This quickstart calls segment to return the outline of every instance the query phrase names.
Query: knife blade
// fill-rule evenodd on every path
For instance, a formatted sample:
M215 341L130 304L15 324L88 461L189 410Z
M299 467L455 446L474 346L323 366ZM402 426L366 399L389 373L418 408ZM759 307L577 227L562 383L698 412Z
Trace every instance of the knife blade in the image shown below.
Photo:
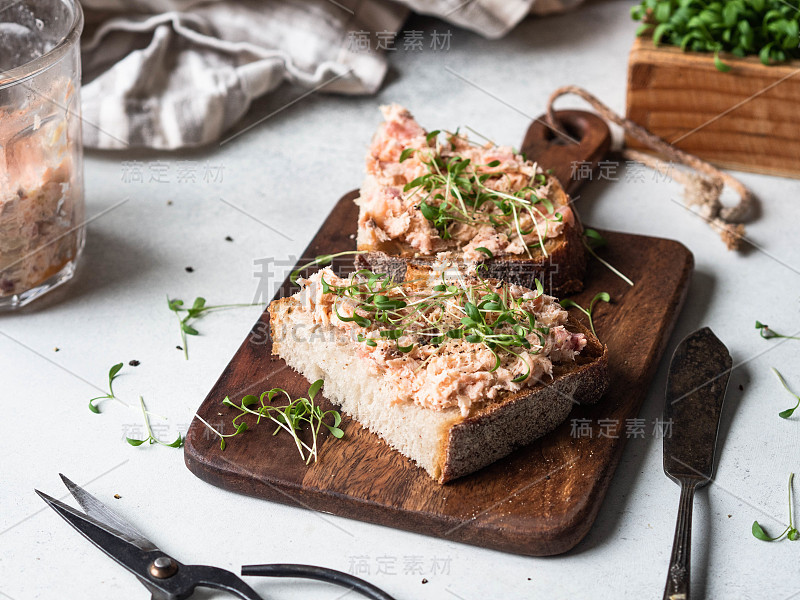
M670 435L663 435L663 467L666 474L681 486L681 496L669 571L663 600L689 600L690 590L691 526L694 491L709 483L713 476L716 443L722 407L732 367L732 360L728 350L709 328L703 328L686 337L676 348L671 361L667 380L664 422L670 429Z
M671 435L663 437L663 465L665 473L677 482L683 477L703 479L702 486L713 477L715 448L721 411L732 365L732 359L727 349L709 328L703 328L686 337L676 349L671 361L667 383L664 422L671 428Z

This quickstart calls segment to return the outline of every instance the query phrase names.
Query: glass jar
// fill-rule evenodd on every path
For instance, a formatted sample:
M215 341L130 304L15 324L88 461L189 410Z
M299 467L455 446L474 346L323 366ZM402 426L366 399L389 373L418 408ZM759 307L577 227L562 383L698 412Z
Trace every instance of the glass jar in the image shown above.
M80 113L80 56L79 39L84 23L80 6L73 0L18 0L3 8L0 14L0 310L20 307L71 278L84 245L85 233L84 221L83 160Z

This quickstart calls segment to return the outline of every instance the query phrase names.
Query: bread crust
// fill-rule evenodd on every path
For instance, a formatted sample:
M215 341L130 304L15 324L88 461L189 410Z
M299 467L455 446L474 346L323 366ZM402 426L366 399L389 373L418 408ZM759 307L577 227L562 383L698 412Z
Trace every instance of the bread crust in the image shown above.
M545 240L547 255L539 248L532 249L532 257L517 255L506 255L471 263L462 260L456 252L449 261L461 267L483 265L481 277L494 278L535 290L537 278L543 284L545 293L559 298L582 290L586 271L587 258L582 239L583 228L577 213L572 206L575 219L574 225L565 223L561 235ZM404 280L407 266L430 267L437 262L436 256L419 255L411 245L392 240L376 245L359 245L357 249L365 253L356 255L355 264L357 269L365 268L377 273L387 273L397 281ZM568 204L568 197L558 182L553 178L555 206Z
M574 404L592 404L597 402L606 391L609 381L607 348L578 321L571 317L567 327L570 331L585 333L588 343L574 365L556 367L553 380L503 397L501 401L488 404L451 426L447 444L442 460L440 483L444 483L473 472L505 456L551 431L566 420Z

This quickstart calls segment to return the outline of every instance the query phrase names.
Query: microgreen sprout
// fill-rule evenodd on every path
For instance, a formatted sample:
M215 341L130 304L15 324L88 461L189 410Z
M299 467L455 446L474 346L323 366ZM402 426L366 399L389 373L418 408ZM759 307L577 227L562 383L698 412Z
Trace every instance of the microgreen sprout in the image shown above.
M247 423L243 422L239 423L234 432L229 434L223 434L204 419L197 414L194 416L203 423L203 424L220 438L220 449L224 451L227 446L226 438L234 437L242 433L248 429Z
M595 250L603 247L608 244L607 240L597 231L590 228L585 228L583 238L583 243L588 252L603 265L619 277L629 285L633 286L634 282L605 260L598 255Z
M416 149L412 147L408 147L410 148L405 148L401 153L399 158L399 162L402 163L403 162L413 155L416 151Z
M430 148L413 149L407 148L400 155L401 162L416 154L428 172L407 183L403 189L403 194L409 194L408 198L419 196L418 207L422 214L436 229L442 240L452 239L452 227L459 223L472 226L489 225L512 236L517 236L529 257L533 248L540 248L543 255L548 257L545 242L550 224L561 222L563 217L547 197L540 197L536 194L548 182L544 173L534 174L522 188L508 193L493 188L487 183L501 180L505 175L502 170L498 170L501 164L499 160L494 160L484 165L476 165L468 158L454 154L456 133L450 135L449 149L442 147L438 139L439 131L433 131L425 137ZM525 238L535 231L538 242L528 243ZM522 223L529 216L530 225ZM544 233L540 228L539 222L544 224Z
M89 410L99 415L100 411L97 403L107 400L113 399L124 404L124 403L116 397L113 388L113 382L117 377L120 371L123 367L123 363L117 363L111 367L108 373L108 386L109 390L108 394L96 397L89 400Z
M610 295L606 292L598 292L592 299L588 307L589 308L584 308L574 301L569 299L563 300L560 301L561 306L565 308L575 307L582 312L587 315L591 330L594 335L597 336L594 326L593 319L593 312L595 304L599 301L609 303L611 299Z
M343 438L344 432L340 427L342 414L335 410L325 411L313 400L323 385L323 380L316 380L309 388L307 397L292 399L290 393L281 388L274 388L263 393L259 396L251 395L244 396L238 405L226 397L222 403L239 411L232 421L235 431L230 434L223 434L198 416L198 419L202 422L221 439L220 445L221 451L226 449L226 438L234 437L248 430L247 422L239 421L247 415L257 416L256 425L263 419L271 421L277 425L273 435L285 430L293 439L301 457L308 466L312 459L316 462L318 458L318 437L323 426L337 439ZM312 441L309 446L300 436L307 425L310 430ZM282 405L271 404L275 397L287 399L287 404ZM333 421L329 424L325 420L329 418Z
M255 306L259 303L218 305L212 306L207 306L205 298L201 297L196 297L191 307L185 307L182 299L170 299L167 295L168 306L171 311L175 313L178 320L184 356L188 361L188 348L187 335L196 336L200 334L190 322L201 317L208 313L217 311L226 310L243 307ZM186 315L181 317L182 313Z
M800 11L796 3L783 0L729 0L725 2L704 2L681 0L644 0L630 10L632 18L644 22L637 30L637 35L651 34L655 45L665 43L687 50L699 52L713 52L715 67L722 72L731 69L721 61L719 53L725 51L739 57L756 54L764 65L781 63L794 58L800 58L799 38Z
M147 410L142 395L139 399L145 425L148 435L147 439L138 439L127 437L126 438L127 443L134 447L138 447L145 443L154 444L158 444L166 447L179 448L183 445L183 439L180 433L175 441L171 443L167 443L160 440L154 435L151 427Z
M490 138L479 132L467 124L465 127L467 129L475 135L476 135L484 140L493 146L497 146L497 144Z
M113 382L119 375L119 373L123 367L123 363L117 363L110 368L108 374L108 382L109 392L105 395L92 398L89 402L88 406L89 410L96 414L100 414L99 403L108 400L114 400L123 406L129 409L136 409L137 407L131 405L118 398L113 390ZM148 416L154 416L161 419L166 417L147 411Z
M779 416L784 419L790 418L794 413L797 408L800 407L800 396L791 390L783 377L777 369L773 368L771 369L775 374L786 391L790 393L797 401L794 407L784 410L779 413Z
M783 335L771 329L768 325L764 324L757 320L755 323L755 328L759 330L760 336L765 339L781 338L786 339L800 340L800 336L791 336Z
M792 541L796 541L800 536L793 523L793 511L792 486L794 473L790 473L788 484L789 524L780 535L771 537L766 533L758 521L754 521L751 529L753 536L760 540L769 542L781 540L784 537Z
M290 273L290 281L295 284L298 284L298 279L301 273L306 269L312 266L325 266L331 264L334 258L350 255L357 255L366 253L366 251L345 251L337 253L316 256L313 260L298 267Z

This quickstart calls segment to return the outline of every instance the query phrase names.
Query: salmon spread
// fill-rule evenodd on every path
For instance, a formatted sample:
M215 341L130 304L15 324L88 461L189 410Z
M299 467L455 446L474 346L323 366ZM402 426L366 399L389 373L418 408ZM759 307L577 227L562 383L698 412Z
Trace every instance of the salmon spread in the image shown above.
M574 223L574 213L564 204L565 196L555 193L553 179L535 163L526 159L510 147L492 144L475 145L463 134L434 131L429 133L419 125L407 109L395 104L381 109L385 118L373 140L366 161L366 177L357 200L360 210L357 242L360 249L377 248L388 242L397 243L416 255L432 256L442 252L462 251L464 260L476 262L487 258L509 255L532 256L532 250L539 249L547 257L546 240L561 235L564 225Z
M43 283L77 258L83 244L84 234L81 224L84 219L82 172L75 162L80 142L80 130L71 131L62 110L71 116L68 107L78 100L71 83L57 80L49 93L35 93L24 109L0 108L0 299L21 294Z
M554 364L571 363L587 344L586 335L567 330L568 314L553 297L516 285L464 276L456 270L440 267L421 276L397 283L387 276L361 270L343 279L327 267L299 281L303 289L295 296L315 326L333 326L344 331L361 356L387 381L394 396L389 399L392 403L411 401L423 407L439 411L456 407L467 417L473 408L501 399L501 394L517 392L552 379Z

